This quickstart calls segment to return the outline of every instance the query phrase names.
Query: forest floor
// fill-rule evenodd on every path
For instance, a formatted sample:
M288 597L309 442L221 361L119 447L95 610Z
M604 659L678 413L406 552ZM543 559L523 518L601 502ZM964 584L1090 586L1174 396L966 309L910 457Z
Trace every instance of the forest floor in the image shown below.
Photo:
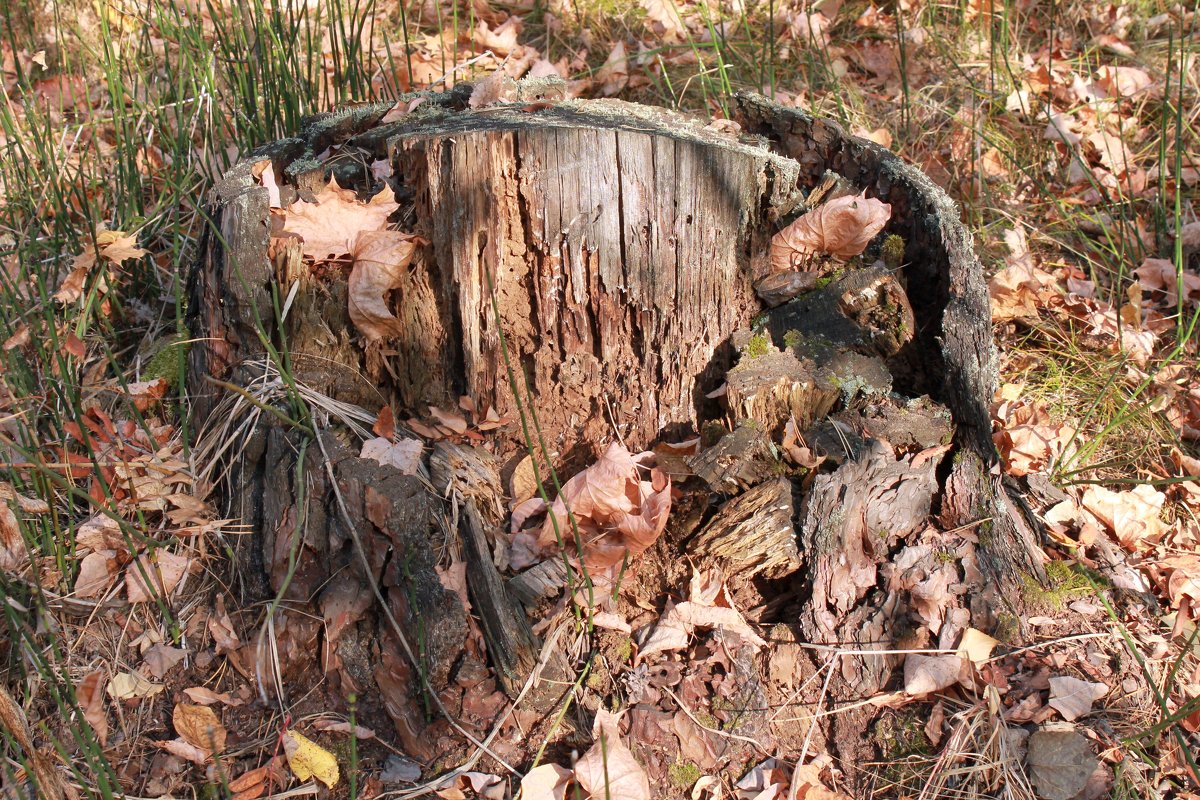
M2 0L0 142L0 588L5 635L0 641L0 790L4 797L411 797L549 797L834 798L856 791L886 797L1200 798L1200 366L1199 72L1196 10L1153 0L1086 2L899 0L882 8L861 0L491 0L272 4L264 0ZM915 163L958 202L987 272L1002 382L992 403L994 437L1006 477L1022 487L1043 526L1049 586L1028 586L1030 640L1017 647L967 626L950 646L926 634L921 659L954 659L951 679L913 656L890 690L870 699L875 755L844 765L813 740L814 719L849 710L796 701L833 673L834 658L813 672L803 646L775 628L780 610L748 583L686 568L669 525L631 573L619 604L565 634L563 649L591 653L569 709L530 730L519 713L475 769L437 778L458 763L419 764L398 748L388 715L350 705L319 710L320 686L263 686L275 605L237 607L229 559L242 522L213 500L214 463L201 463L183 376L188 349L185 281L207 223L206 196L215 179L253 147L291 135L310 112L488 77L500 69L509 76L560 76L572 98L614 97L724 119L735 91L749 89L829 119ZM733 652L709 633L693 636L654 671L633 666L664 614L667 595L694 615L684 628L770 641L760 656L772 728L763 739L739 735ZM467 403L426 420L428 436L484 441L501 425ZM470 698L480 720L506 715L509 701L496 691ZM625 713L630 693L661 700L654 715ZM922 583L931 609L952 603L947 583ZM391 439L393 425L368 410L378 436Z

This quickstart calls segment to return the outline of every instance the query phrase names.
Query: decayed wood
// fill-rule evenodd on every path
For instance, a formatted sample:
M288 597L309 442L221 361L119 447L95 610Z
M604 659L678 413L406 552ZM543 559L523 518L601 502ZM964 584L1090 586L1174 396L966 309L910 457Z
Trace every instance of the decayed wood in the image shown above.
M730 337L760 310L751 277L763 277L771 233L800 209L800 186L815 186L829 170L892 205L890 231L905 239L906 266L898 273L867 269L782 288L765 323L775 346L754 358L744 349L725 394L735 420L751 420L688 463L716 492L735 496L694 542L757 570L769 533L785 557L767 569L791 568L781 488L766 436L794 418L811 444L827 428L845 452L811 474L801 511L800 543L812 596L798 616L807 641L882 649L893 644L897 610L878 595L880 568L929 517L946 435L958 446L939 506L943 526L978 529L981 580L970 587L978 624L1013 609L1024 579L1042 575L1037 544L991 471L995 461L987 405L997 378L982 272L952 203L917 170L831 124L750 96L739 98L746 137L733 138L669 112L612 102L551 102L467 109L468 88L432 96L397 123L378 124L391 105L369 105L313 119L296 137L268 146L232 170L214 191L215 228L191 277L189 382L198 422L211 420L220 382L252 387L264 380L267 348L287 341L293 379L340 402L420 416L427 404L453 406L460 394L516 416L500 334L554 451L570 459L617 431L635 447L717 415L703 395L718 387L738 355ZM271 418L249 433L231 464L226 513L241 517L253 535L237 537L245 600L263 600L281 589L289 553L300 558L278 627L282 663L305 682L319 652L331 667L330 693L364 692L391 716L406 751L432 760L440 748L413 690L425 673L439 696L461 690L477 652L454 662L467 627L432 566L460 543L432 522L447 507L418 478L379 472L337 442L338 424L314 419L356 531L361 530L370 568L357 567L314 444L301 459L306 436ZM401 333L364 349L346 317L345 281L336 269L317 278L287 243L270 252L267 191L252 178L255 161L272 159L285 204L318 191L329 175L317 155L333 145L362 155L333 166L342 186L371 190L370 160L390 158L396 176L388 187L402 204L397 224L427 240L391 300ZM501 509L464 488L461 454L440 446L430 464L436 490L480 506L462 517L461 546L472 563L472 590L499 683L511 693L532 664L519 606L501 584L486 537ZM842 700L883 685L895 657L842 658L829 695ZM427 623L439 626L415 665L408 662L362 590L379 581L389 609L416 641ZM564 577L530 573L508 581L521 603L536 604L545 586ZM888 396L893 390L911 398L928 393L949 407L953 427ZM769 531L751 508L773 490L781 502ZM830 736L839 746L857 733L849 715L837 715ZM279 328L272 296L292 298ZM493 464L476 484L494 495ZM811 423L841 405L835 417L815 429Z
M790 348L782 351L769 342L769 335L764 332L751 338L749 344L743 348L738 362L726 375L726 401L732 420L752 420L773 438L777 438L784 425L792 418L802 430L831 411L842 394L839 383L831 371L819 368L811 359L798 358Z
M416 192L416 231L431 242L427 260L433 294L418 301L437 305L421 318L440 318L442 328L423 331L440 355L427 380L415 382L425 401L438 403L447 393L447 375L465 378L465 393L505 414L516 414L499 342L498 322L513 358L523 365L532 404L555 449L565 453L578 443L599 441L615 422L628 443L645 446L669 425L696 424L697 396L717 385L724 367L717 350L729 332L746 323L757 309L750 283L751 261L767 252L767 217L786 213L799 203L795 165L764 148L743 144L670 114L617 103L564 104L532 113L502 107L430 117L399 125L390 141L396 171Z
M701 557L708 556L719 561L727 572L747 576L764 572L772 576L792 573L800 567L801 559L797 549L796 533L793 524L793 484L788 478L778 478L761 484L729 500L705 526L688 546L691 551Z
M721 437L716 444L684 459L689 468L715 492L724 493L735 493L744 490L778 474L779 468L778 460L772 451L770 442L761 425L753 422L744 421L731 432Z
M506 590L504 581L492 560L482 517L473 500L467 499L461 507L462 514L460 522L464 553L468 568L468 582L472 598L480 617L489 652L501 685L510 697L516 698L537 661L540 644L532 632L524 611Z

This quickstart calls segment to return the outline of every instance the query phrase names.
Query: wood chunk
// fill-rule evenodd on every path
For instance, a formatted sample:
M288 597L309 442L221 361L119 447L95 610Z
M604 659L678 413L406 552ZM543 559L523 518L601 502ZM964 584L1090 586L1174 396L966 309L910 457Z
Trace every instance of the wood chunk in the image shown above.
M730 574L735 572L745 576L764 572L774 578L796 571L801 565L793 522L792 482L785 478L778 478L761 484L728 501L690 544L689 550L698 555L719 558Z
M525 570L507 581L508 590L528 609L532 610L545 601L557 596L568 583L568 568L560 556L545 560Z
M474 606L479 616L490 656L499 682L505 693L514 698L519 694L526 679L536 664L540 644L530 628L524 609L506 590L504 582L491 558L483 519L473 499L466 499L461 506L460 531L467 568L467 581Z
M489 525L497 526L505 514L499 468L494 455L485 449L443 440L435 444L429 460L429 471L433 489L439 496L446 497L454 494L474 500L477 510Z
M772 274L755 283L755 291L758 296L768 307L773 308L791 300L800 294L812 290L815 286L819 276L817 272L805 271L786 271Z
M754 420L769 436L776 437L790 418L794 418L798 427L803 430L832 410L841 394L830 372L819 369L813 361L796 357L791 351L782 352L772 346L765 332L756 336L744 350L738 363L726 376L727 385L726 402L732 420Z
M743 422L733 431L722 437L714 446L706 448L696 455L685 458L687 464L697 476L704 480L713 491L721 493L736 493L755 485L778 473L778 461L773 453L769 440L759 426L753 423Z

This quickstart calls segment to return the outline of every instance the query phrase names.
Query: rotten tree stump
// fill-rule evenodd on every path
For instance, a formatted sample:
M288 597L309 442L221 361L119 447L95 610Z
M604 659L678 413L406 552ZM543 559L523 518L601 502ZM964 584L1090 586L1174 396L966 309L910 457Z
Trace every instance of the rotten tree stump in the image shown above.
M1026 576L1043 577L1036 541L990 468L996 464L987 407L998 378L982 270L952 202L918 170L834 124L747 94L736 98L743 132L732 135L680 114L613 101L565 102L543 85L540 101L469 108L470 86L428 95L407 115L382 123L392 104L364 105L314 118L294 137L259 149L227 174L212 193L212 219L190 279L189 383L196 420L218 436L237 435L219 492L229 515L240 517L249 533L233 542L244 602L284 596L274 628L286 634L282 668L300 674L334 671L329 693L382 701L406 750L429 763L449 750L447 729L428 710L429 697L479 735L487 726L478 697L517 692L539 655L522 606L543 599L544 580L502 585L495 528L499 500L478 487L503 485L495 476L443 497L462 454L441 448L429 467L435 482L354 457L365 424L385 405L400 419L455 404L462 395L505 416L519 416L512 381L522 389L559 464L583 464L617 432L632 448L684 436L727 412L712 398L739 354L732 337L765 309L753 287L767 273L770 237L805 208L805 192L827 176L892 204L888 229L907 245L902 275L866 270L835 280L832 293L773 296L768 330L788 361L729 380L735 418L756 420L766 436L797 414L807 426L840 404L859 424L862 444L809 484L800 508L792 508L790 481L762 470L697 461L737 493L700 534L698 541L727 557L748 530L774 551L766 560L750 555L755 570L793 572L812 594L797 623L808 642L885 647L892 642L889 617L869 602L877 568L936 509L945 528L979 527L979 563L970 586L976 625L1003 622ZM269 191L255 179L268 161L281 182L282 205L314 194L333 175L363 196L390 191L401 205L392 224L424 241L389 302L398 322L395 337L363 346L348 316L345 268L309 269L294 244L272 239ZM952 416L955 455L939 473L945 450L879 440L861 398L877 404L894 391L909 399L929 394ZM803 332L807 306L828 315L823 335L846 322L848 335L871 334L849 349L785 343L791 331ZM894 530L884 531L889 475L902 468L921 472ZM466 594L481 610L487 652L455 652L475 623L458 602ZM233 385L281 409L243 426ZM865 662L857 680L846 669L843 692L882 685L887 664ZM297 385L308 392L311 430L289 429ZM837 562L849 550L871 564L871 570L840 577ZM412 665L385 617L423 646ZM469 563L461 593L445 570L452 557ZM519 451L519 436L495 445L501 461ZM393 174L381 184L368 166L386 160ZM377 581L386 610L362 587ZM299 565L294 577L278 567L294 554ZM558 696L550 692L534 707L552 709ZM354 526L368 557L355 556ZM847 378L872 388L849 393Z

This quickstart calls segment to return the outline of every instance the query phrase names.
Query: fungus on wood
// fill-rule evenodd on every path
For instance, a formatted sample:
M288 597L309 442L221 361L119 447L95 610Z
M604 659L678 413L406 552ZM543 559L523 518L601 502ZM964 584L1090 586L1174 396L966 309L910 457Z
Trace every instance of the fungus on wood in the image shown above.
M1006 609L1026 576L1042 576L1036 542L990 469L995 463L987 406L997 378L982 271L953 203L918 170L834 125L752 95L738 96L740 133L667 111L613 101L561 101L551 83L520 87L516 102L471 108L469 86L408 99L409 113L395 116L392 104L364 105L310 119L296 136L255 151L217 184L211 203L213 222L191 275L189 383L196 417L211 439L229 440L218 494L249 532L232 542L243 601L283 597L271 625L284 642L279 665L289 675L336 673L325 685L335 704L352 692L386 710L405 748L430 763L453 748L445 717L481 736L491 720L474 717L466 696L499 689L516 696L542 656L525 611L570 576L554 568L506 587L499 473L526 445L518 424L493 434L487 458L442 446L416 476L356 455L375 413L386 406L398 420L455 405L461 396L505 419L535 418L557 467L568 474L589 462L616 435L633 448L682 439L710 423L754 425L694 464L731 477L720 507L691 542L731 568L790 575L809 591L797 625L808 642L884 648L893 642L876 572L933 513L944 528L979 528L978 567L968 577L977 627ZM331 178L365 198L386 191L400 204L390 224L414 237L415 255L384 299L395 318L384 337L365 341L350 320L345 262L312 269L293 242L273 237L270 193L259 177L269 162L284 205L315 195ZM902 270L856 270L823 283L793 276L761 300L754 287L767 274L770 239L804 209L808 191L829 172L893 206L887 231L905 242ZM814 442L836 438L845 448L808 472L780 470L772 449L790 420ZM443 571L451 556L467 560L467 595L481 608L487 652L457 651L472 623ZM841 696L877 688L887 679L886 658L843 670ZM534 681L533 707L548 713L569 681ZM772 345L758 368L745 356L746 330ZM740 448L759 461L744 468L714 458ZM848 551L861 555L848 582L839 577L837 560ZM391 176L377 180L369 164L388 162ZM905 522L880 534L882 512Z

